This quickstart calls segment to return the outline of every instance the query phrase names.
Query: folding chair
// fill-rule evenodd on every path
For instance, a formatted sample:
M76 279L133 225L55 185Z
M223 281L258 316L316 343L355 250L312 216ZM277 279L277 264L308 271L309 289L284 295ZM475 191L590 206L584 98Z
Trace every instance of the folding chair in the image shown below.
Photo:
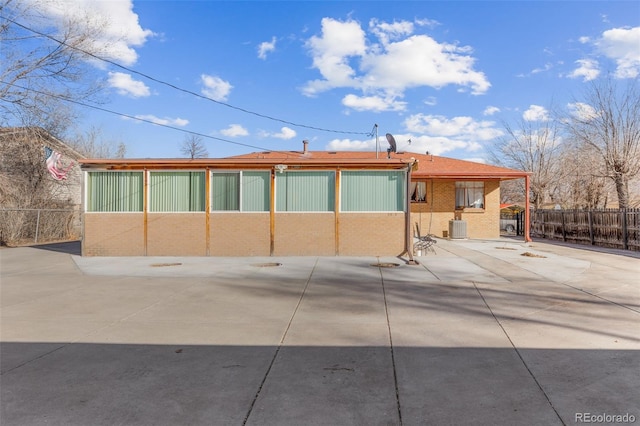
M416 221L415 226L415 238L418 240L414 242L414 254L417 250L421 250L425 252L432 251L435 255L435 248L434 246L437 242L432 236L431 234L424 236L421 235L420 230L420 226Z

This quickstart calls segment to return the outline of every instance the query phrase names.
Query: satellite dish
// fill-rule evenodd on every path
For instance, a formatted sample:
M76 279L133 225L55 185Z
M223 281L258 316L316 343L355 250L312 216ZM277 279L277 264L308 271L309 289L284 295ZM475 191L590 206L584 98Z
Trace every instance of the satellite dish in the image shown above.
M396 143L395 139L392 134L388 133L385 134L386 138L389 144L389 148L387 149L388 157L389 159L390 157L390 153L392 152L396 152Z

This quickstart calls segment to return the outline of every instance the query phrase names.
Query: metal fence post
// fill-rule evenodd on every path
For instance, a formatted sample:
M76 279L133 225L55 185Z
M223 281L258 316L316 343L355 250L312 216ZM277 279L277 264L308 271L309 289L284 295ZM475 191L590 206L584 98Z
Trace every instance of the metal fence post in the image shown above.
M35 241L33 242L37 243L38 242L39 226L41 209L38 209L37 212L37 218L35 234Z

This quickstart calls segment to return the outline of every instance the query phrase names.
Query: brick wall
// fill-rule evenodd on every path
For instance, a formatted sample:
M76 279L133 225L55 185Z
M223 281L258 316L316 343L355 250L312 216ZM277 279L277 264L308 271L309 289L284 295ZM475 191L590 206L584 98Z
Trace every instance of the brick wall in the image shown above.
M308 255L331 256L336 255L335 236L335 215L333 212L327 213L275 213L274 256L304 256Z
M85 256L140 256L144 255L143 213L84 213L84 234L82 244L82 254Z
M427 203L412 203L411 210L411 222L415 230L416 221L420 226L421 235L430 233L442 238L449 230L449 221L455 218L467 221L467 238L498 238L500 234L499 227L499 213L500 193L498 180L485 181L485 209L470 209L460 212L455 212L455 182L446 180L434 180L432 190L432 180L427 180Z
M270 256L270 213L226 213L212 213L210 217L210 256Z
M396 256L404 252L405 238L405 220L404 213L341 213L339 219L340 234L339 239L339 253L343 256L369 255L374 256Z
M206 234L205 213L149 213L147 222L148 226L147 237L147 256L206 256Z

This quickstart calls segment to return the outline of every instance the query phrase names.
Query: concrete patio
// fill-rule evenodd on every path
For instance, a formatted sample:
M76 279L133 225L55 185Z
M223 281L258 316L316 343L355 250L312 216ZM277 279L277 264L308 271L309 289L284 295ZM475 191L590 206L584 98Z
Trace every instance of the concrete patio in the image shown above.
M0 249L1 287L0 369L0 425L13 425L422 425L467 424L490 425L572 424L590 418L613 424L619 415L640 421L640 260L637 253L576 248L542 242L528 243L504 239L485 241L438 241L435 252L419 258L420 265L408 265L396 258L352 257L217 258L82 258L75 244Z

